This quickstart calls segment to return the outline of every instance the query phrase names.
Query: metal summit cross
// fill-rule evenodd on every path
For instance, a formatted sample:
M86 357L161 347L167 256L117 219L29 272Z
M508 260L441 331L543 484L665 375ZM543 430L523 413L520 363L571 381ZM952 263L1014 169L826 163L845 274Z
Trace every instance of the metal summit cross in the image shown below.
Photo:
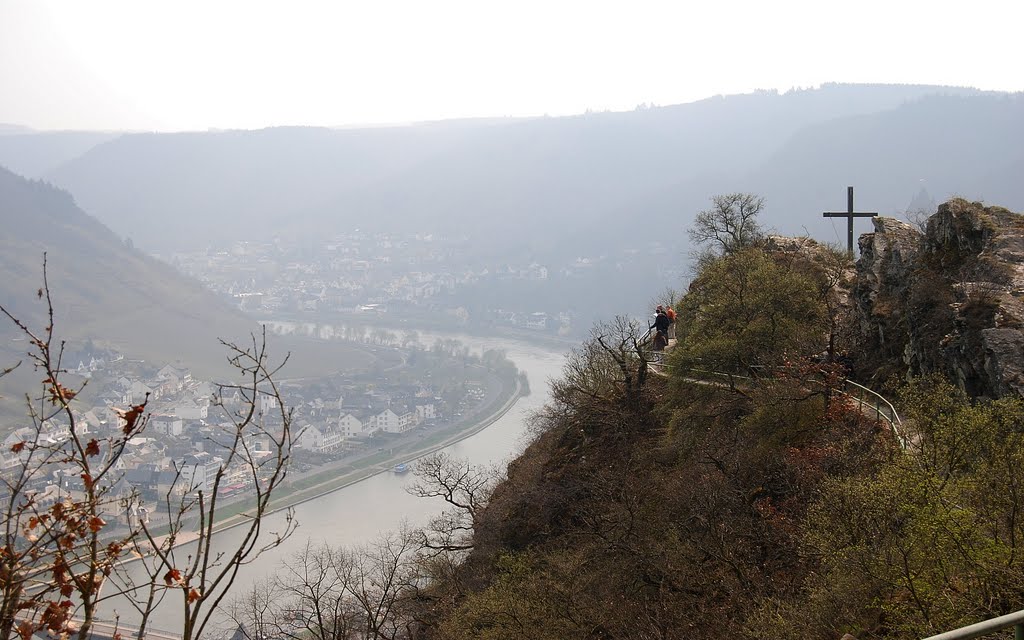
M851 257L854 255L854 239L853 222L855 217L874 217L878 216L878 212L855 212L853 202L854 202L853 187L849 186L847 191L848 199L848 207L846 212L824 212L822 216L827 218L842 217L846 217L848 221L848 252Z

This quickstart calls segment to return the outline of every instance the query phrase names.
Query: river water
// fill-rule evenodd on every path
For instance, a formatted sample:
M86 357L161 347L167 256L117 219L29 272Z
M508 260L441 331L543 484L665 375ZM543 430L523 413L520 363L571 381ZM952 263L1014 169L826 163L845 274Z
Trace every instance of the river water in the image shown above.
M300 528L280 546L266 553L255 562L242 568L233 587L233 594L242 594L258 581L272 575L282 561L300 550L309 542L351 546L369 542L384 532L396 530L405 522L414 526L426 523L429 518L443 509L444 502L413 497L404 490L413 479L410 474L402 475L384 472L301 504L295 508L294 515ZM491 349L504 350L508 356L528 378L532 394L519 399L509 411L482 431L444 449L445 453L481 465L495 464L502 466L520 453L528 442L526 419L549 399L549 380L559 376L564 362L564 353L553 348L500 337L483 338L466 335L419 332L420 340L429 345L437 338L456 339L476 353ZM181 629L181 612L180 595L176 593L156 611L150 623L153 628L170 630ZM276 322L267 326L276 332L297 331L327 339L343 333L329 326ZM110 619L116 612L125 623L134 623L134 617L124 602L111 601L100 614L103 619ZM226 550L235 548L242 532L239 527L215 535L216 546ZM265 520L263 531L277 531L284 527L284 514L273 514ZM133 578L140 582L144 577L140 569Z

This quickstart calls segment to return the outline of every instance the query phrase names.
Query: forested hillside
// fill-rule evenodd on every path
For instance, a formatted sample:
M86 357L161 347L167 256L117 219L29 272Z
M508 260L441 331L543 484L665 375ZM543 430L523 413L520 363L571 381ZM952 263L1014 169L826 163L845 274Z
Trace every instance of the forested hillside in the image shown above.
M1024 536L1018 468L1024 460L1024 406L1018 391L958 386L957 368L917 370L898 359L898 343L881 349L876 332L884 309L903 317L890 305L881 263L911 269L904 286L950 293L934 305L959 310L978 304L978 290L957 288L966 263L975 277L1015 263L1004 248L1022 216L961 201L944 204L912 246L921 251L916 260L905 251L866 256L855 264L843 253L806 240L733 236L707 247L697 277L679 302L678 341L664 365L652 365L640 339L646 327L623 320L595 327L593 337L571 355L550 407L535 419L535 441L514 463L477 518L469 556L431 590L431 606L423 613L430 638L833 638L919 638L1024 607L1024 567L1018 547ZM966 312L970 326L950 315L931 315L935 353L985 359L985 353L954 347L997 328L1020 330L1003 315ZM847 375L875 385L895 401L902 419L887 420L843 394ZM999 289L984 287L988 307L1016 286L1004 278ZM884 220L862 243L891 246ZM878 306L863 306L871 288ZM870 377L885 368L885 380Z
M105 143L45 174L113 229L145 248L167 251L210 239L317 233L333 229L365 228L468 235L479 253L518 254L517 244L527 240L537 260L561 251L592 253L607 249L640 219L653 228L684 227L714 192L738 188L760 192L769 199L764 224L789 233L828 230L817 214L842 196L847 183L863 186L864 205L889 213L902 211L925 179L936 198L954 194L986 199L990 176L1020 165L1021 153L1011 132L1020 130L1021 99L966 89L922 86L826 85L821 89L712 98L690 104L570 117L449 122L349 130L299 128L171 134L130 134ZM1024 193L1000 193L1014 207ZM0 136L0 152L10 140L24 140ZM875 167L866 174L850 168ZM575 233L584 224L590 233Z
M56 322L63 336L72 341L90 338L133 356L172 362L180 360L199 370L212 370L222 358L211 356L217 349L217 336L241 340L256 326L193 280L182 277L173 268L151 258L122 241L106 227L77 207L69 194L39 181L29 181L0 167L0 216L4 229L0 244L3 260L0 277L4 306L25 322L40 327L45 307L32 294L42 286L43 256L46 252L50 288L55 298ZM8 342L8 356L17 357L25 350ZM15 327L5 322L0 332L12 336Z

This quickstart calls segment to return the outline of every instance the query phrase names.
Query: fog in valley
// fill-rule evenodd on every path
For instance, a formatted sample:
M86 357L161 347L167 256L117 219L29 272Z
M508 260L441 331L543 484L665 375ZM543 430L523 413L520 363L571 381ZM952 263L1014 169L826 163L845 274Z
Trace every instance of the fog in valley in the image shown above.
M685 229L715 193L746 191L764 196L763 226L783 234L807 235L826 242L845 242L845 225L821 218L821 211L845 208L845 186L858 185L857 208L895 216L958 195L1019 206L1024 196L1016 176L1024 161L1022 103L1017 95L927 86L826 85L820 88L711 98L691 104L576 116L431 123L367 129L281 128L247 131L99 136L23 133L0 136L0 164L69 191L77 204L120 238L212 286L224 298L260 318L318 313L347 314L369 303L388 308L383 324L409 319L450 326L530 328L580 337L595 320L640 312L662 288L684 284L689 250Z
M9 315L0 329L0 369L16 366L0 382L4 473L30 468L18 490L47 506L88 494L91 476L68 461L35 463L18 443L57 451L76 429L121 447L103 526L123 537L145 520L162 537L176 524L165 497L218 496L223 521L239 526L213 536L224 549L244 545L249 520L234 513L260 505L264 536L298 525L284 545L245 565L224 601L206 600L225 587L172 573L197 551L167 544L170 561L139 560L123 569L137 585L167 585L169 603L143 614L120 597L101 604L95 616L204 638L239 626L230 608L309 544L372 545L388 532L436 525L446 493L422 490L424 460L465 461L487 490L532 440L531 419L551 398L550 382L595 325L629 317L647 329L655 303L676 302L692 280L698 251L687 231L718 194L749 193L765 199L758 221L767 233L807 237L846 249L846 220L821 214L846 210L847 186L855 189L855 208L918 224L953 196L1024 212L1024 89L1002 34L1013 12L989 2L968 17L932 7L850 9L866 15L809 17L799 2L766 16L751 3L732 3L731 15L755 14L729 29L730 9L529 6L431 8L384 2L391 9L319 6L161 4L151 12L128 2L85 9L66 2L0 1L0 166L0 304ZM181 596L215 614L207 628L182 619ZM874 47L871 31L901 45L860 58L842 48ZM972 42L945 41L936 34L971 24ZM238 355L257 357L244 382L234 384ZM267 473L290 433L282 477ZM180 540L206 540L186 517ZM454 521L471 529L477 514L464 506ZM133 431L132 407L143 407L146 431ZM407 637L377 628L344 637ZM856 235L873 231L871 220L856 220ZM979 25L995 30L990 48ZM224 440L238 423L238 441Z

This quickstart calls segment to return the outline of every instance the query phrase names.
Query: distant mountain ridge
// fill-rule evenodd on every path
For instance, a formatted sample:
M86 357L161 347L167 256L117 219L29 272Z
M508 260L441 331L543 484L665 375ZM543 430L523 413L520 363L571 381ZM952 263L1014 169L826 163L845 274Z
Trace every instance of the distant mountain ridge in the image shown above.
M109 132L67 131L37 131L24 127L0 124L0 165L9 169L19 175L36 178L85 153L97 145L117 137L122 134Z
M357 229L397 234L436 233L470 240L460 247L460 264L499 269L504 264L544 264L555 270L585 256L604 266L586 277L520 290L496 283L465 293L471 304L576 312L578 324L642 309L661 289L682 281L690 246L685 231L714 194L744 191L762 194L768 203L760 219L768 230L845 243L844 221L821 218L822 211L845 208L846 186L855 185L857 209L899 216L923 187L938 201L956 195L1024 210L1022 135L1024 95L935 86L829 84L817 89L714 97L690 104L553 118L463 120L351 129L305 127L167 134L127 134L102 142L43 176L70 191L84 208L138 247L163 253L281 237L303 244ZM31 136L0 136L0 158L11 139L31 140ZM868 230L861 220L854 232Z
M804 137L832 127L853 127L931 95L939 111L959 98L970 104L1007 98L971 89L906 85L836 85L813 90L717 97L690 104L617 113L601 113L572 117L427 124L366 129L295 128L180 134L132 134L105 142L45 175L72 192L89 211L145 248L167 250L230 237L291 232L300 234L352 227L460 232L474 237L483 251L504 251L504 243L548 237L551 251L588 244L576 233L581 224L610 227L608 235L616 238L640 216L660 222L683 222L715 192L748 189ZM829 141L829 157L843 157L844 146L872 144L871 138L855 135ZM804 179L772 184L773 192L803 191ZM916 190L916 180L899 202L885 201L886 208L905 204ZM825 155L810 147L804 154ZM856 176L842 177L839 188ZM967 176L967 189L978 181ZM773 196L766 214L771 221ZM1016 207L1013 196L1002 200Z
M746 176L743 188L765 195L771 210L768 219L786 233L799 234L803 226L820 240L836 240L833 222L821 219L821 210L845 210L845 185L856 185L856 208L861 211L877 211L885 215L898 216L904 212L922 186L940 200L958 196L995 203L1008 203L1009 208L1024 209L1024 185L1018 177L1024 162L1024 147L1012 141L1024 140L1024 95L930 96L875 114L849 117L806 127L785 143L766 163ZM800 212L800 219L780 220L779 212ZM842 220L837 221L841 237L846 237Z

